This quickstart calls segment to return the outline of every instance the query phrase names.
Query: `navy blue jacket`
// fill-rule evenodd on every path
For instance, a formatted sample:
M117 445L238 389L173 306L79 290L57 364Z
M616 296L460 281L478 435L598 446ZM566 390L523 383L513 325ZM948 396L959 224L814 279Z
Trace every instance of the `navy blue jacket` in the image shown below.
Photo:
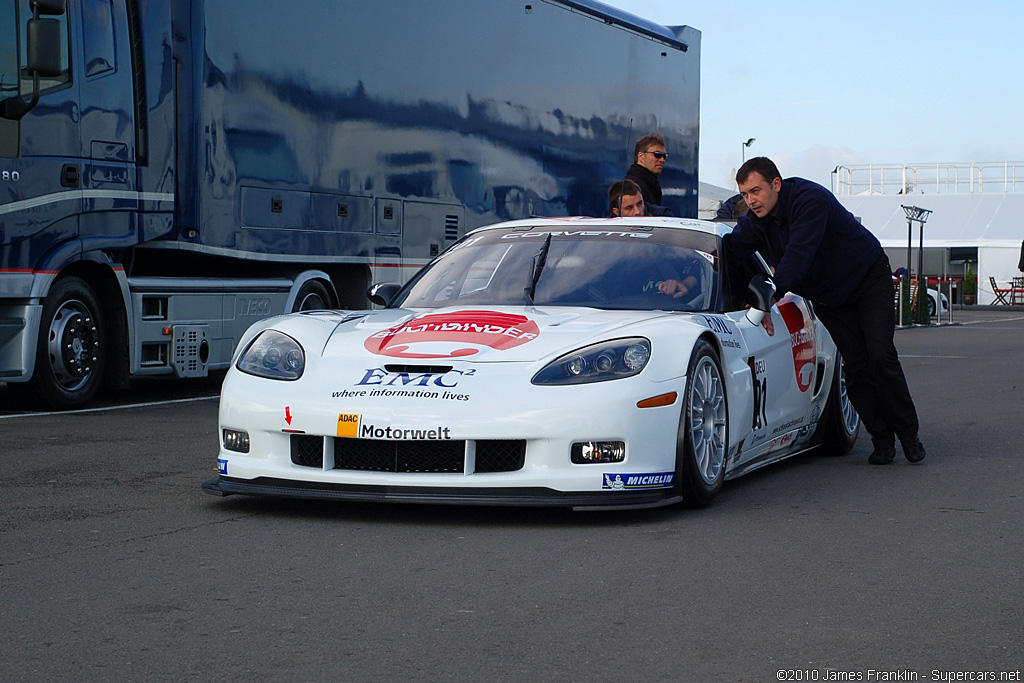
M662 190L659 183L658 175L637 163L634 163L627 171L624 178L635 182L640 188L645 204L650 205L660 206L662 202Z
M727 252L734 257L747 255L755 250L760 251L770 265L776 266L775 281L779 296L790 290L820 305L839 306L847 301L883 252L878 239L858 222L829 190L818 184L801 178L783 179L777 203L771 213L760 219L752 211L738 218L736 228L726 239L728 243Z

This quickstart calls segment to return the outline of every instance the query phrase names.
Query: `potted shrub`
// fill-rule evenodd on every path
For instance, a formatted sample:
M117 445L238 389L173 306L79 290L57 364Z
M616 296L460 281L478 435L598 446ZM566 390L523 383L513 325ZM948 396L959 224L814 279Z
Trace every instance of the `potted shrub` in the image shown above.
M972 305L976 304L977 284L976 279L970 266L968 264L964 279L963 288L963 303L966 305Z

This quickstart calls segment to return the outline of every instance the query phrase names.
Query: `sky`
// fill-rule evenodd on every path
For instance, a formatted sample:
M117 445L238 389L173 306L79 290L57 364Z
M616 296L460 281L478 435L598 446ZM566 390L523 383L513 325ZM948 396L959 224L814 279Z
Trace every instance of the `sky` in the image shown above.
M832 172L838 165L996 162L1024 160L1024 41L1021 35L1024 3L1017 0L932 0L857 0L853 2L786 0L779 2L652 0L602 0L607 4L665 26L688 25L701 31L701 103L699 180L732 189L734 173L744 156L768 156L775 161L783 177L800 176L832 188ZM747 149L741 144L752 136L756 141Z

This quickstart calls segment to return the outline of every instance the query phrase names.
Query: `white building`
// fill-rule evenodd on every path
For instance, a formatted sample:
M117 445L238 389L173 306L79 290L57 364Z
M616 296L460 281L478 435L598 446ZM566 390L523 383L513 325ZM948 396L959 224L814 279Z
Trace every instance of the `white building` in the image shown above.
M907 266L908 220L902 206L915 206L929 211L923 233L924 258L923 269L925 275L963 275L967 260L978 279L978 304L990 304L994 299L989 277L994 277L1000 288L1007 287L1011 278L1022 274L1018 269L1024 238L1024 162L1001 162L997 163L839 166L833 173L833 190L842 204L879 238L894 268ZM915 222L909 231L911 247L911 271L916 274L918 267L919 224Z

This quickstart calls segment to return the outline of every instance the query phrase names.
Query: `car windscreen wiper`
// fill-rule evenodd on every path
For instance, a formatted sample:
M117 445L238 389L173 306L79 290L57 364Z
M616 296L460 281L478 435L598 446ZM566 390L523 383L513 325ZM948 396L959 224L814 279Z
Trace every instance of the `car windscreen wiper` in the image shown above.
M552 237L552 233L549 232L540 250L533 256L531 279L529 286L523 289L526 299L529 304L533 304L536 287L545 265Z

